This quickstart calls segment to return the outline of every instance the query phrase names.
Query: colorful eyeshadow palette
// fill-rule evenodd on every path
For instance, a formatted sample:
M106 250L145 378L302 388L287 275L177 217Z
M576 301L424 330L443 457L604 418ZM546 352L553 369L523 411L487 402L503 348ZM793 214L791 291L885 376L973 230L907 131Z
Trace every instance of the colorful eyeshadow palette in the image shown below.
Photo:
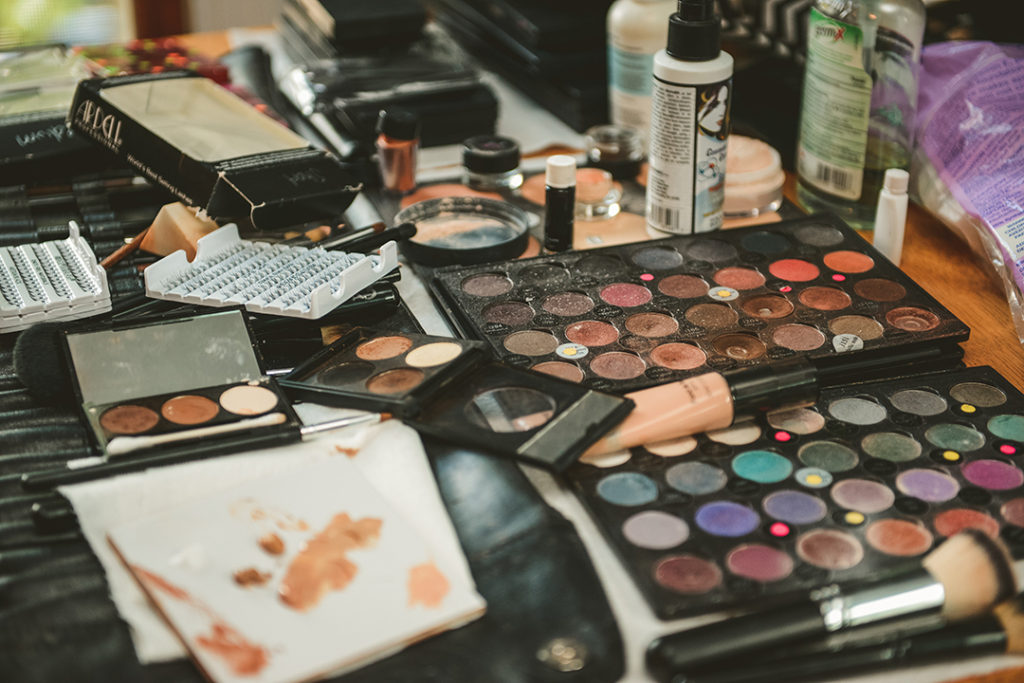
M444 389L468 369L478 364L486 356L486 346L478 342L417 334L377 332L363 328L357 328L348 332L287 375L279 382L291 396L320 403L371 410L390 412L401 417L407 417L419 412L422 403L434 393Z
M76 392L97 445L106 455L117 455L169 444L180 445L191 438L214 439L272 430L298 431L299 421L275 380L263 375L247 322L240 311L232 310L206 315L182 317L65 333L65 340Z
M820 215L768 225L715 232L713 236L686 236L479 266L437 269L432 287L445 312L463 336L484 340L503 361L605 390L629 391L709 371L763 363L796 355L819 357L851 352L884 353L887 348L942 344L955 360L957 343L966 339L970 329L835 216Z
M827 389L813 407L775 411L730 428L603 457L598 463L574 465L566 474L656 612L665 619L696 614L837 582L853 581L919 561L936 543L968 526L1005 539L1016 558L1024 555L1024 397L991 368L984 367Z

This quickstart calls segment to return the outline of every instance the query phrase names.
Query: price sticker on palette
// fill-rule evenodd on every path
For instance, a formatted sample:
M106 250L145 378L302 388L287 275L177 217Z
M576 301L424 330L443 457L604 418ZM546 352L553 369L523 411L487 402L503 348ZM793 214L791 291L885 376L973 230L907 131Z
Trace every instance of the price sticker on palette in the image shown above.
M555 350L556 355L565 359L581 359L589 354L589 348L581 344L573 343L569 342L558 346Z

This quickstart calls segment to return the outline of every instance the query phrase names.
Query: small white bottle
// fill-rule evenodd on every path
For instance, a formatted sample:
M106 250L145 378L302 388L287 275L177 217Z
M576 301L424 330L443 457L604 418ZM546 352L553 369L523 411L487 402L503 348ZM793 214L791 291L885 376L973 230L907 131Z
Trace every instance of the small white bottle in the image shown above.
M891 168L886 170L882 188L879 193L874 225L874 246L894 264L899 266L901 261L905 230L906 217L908 206L908 197L909 173L903 169Z
M651 99L651 79L654 55L667 44L668 19L675 10L677 0L617 0L610 6L607 16L607 47L610 119L613 124L637 129L646 141L649 127Z
M657 53L654 62L646 210L647 225L652 229L679 234L711 231L722 227L727 139L730 127L733 57L720 49L720 19L714 9L714 0L679 0L677 12L671 15L666 49Z

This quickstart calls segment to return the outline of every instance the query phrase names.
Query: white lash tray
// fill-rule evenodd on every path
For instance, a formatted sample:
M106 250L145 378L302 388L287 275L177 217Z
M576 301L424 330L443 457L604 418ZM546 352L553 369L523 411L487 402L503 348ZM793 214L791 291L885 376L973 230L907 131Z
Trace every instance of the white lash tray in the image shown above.
M367 255L245 240L240 239L236 224L228 224L197 240L196 258L190 264L183 250L176 251L146 268L144 274L147 297L213 307L243 305L249 312L312 319L319 318L386 274L397 266L397 244L393 241L385 243L378 254Z
M0 248L0 333L19 331L39 322L48 321L74 320L110 310L111 302L105 269L99 265L91 248L81 236L77 223L69 221L69 237L65 239Z

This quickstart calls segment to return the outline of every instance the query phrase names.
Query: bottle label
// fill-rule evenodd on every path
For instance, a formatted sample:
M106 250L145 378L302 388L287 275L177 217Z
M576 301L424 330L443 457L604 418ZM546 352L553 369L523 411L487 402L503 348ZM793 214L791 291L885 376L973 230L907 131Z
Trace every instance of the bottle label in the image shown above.
M862 190L872 86L872 80L864 65L865 50L862 30L857 26L834 20L811 8L808 30L807 61L803 88L797 164L797 170L801 181L830 194L850 200L859 199Z
M684 86L663 81L655 77L653 83L646 215L648 224L655 229L680 234L711 231L722 228L725 178L726 143L731 121L731 79L697 86Z
M608 45L609 84L613 88L629 95L650 96L652 88L651 81L651 76L653 69L654 53L648 54L629 50L613 45Z

